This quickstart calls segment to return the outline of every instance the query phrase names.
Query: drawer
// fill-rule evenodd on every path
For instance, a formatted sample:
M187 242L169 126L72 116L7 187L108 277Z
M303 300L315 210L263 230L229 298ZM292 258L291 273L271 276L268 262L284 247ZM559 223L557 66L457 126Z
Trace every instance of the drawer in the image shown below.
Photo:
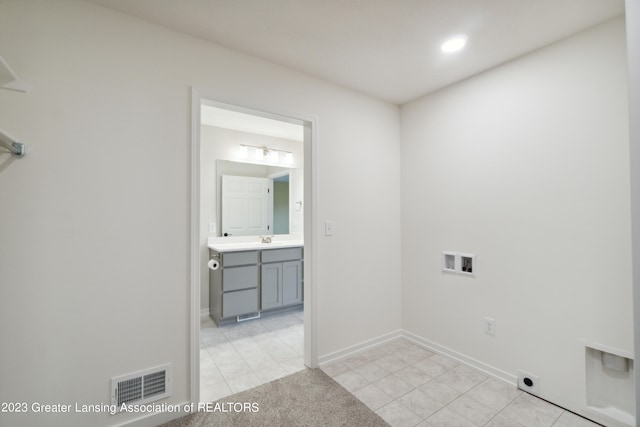
M298 260L302 258L302 247L297 247L295 248L289 248L277 249L263 250L261 253L261 257L262 263L277 262L291 260Z
M225 267L242 265L257 264L258 262L258 251L243 251L241 252L227 252L221 254L222 264L223 269Z
M249 289L240 291L224 293L222 297L223 301L222 317L231 317L250 313L254 313L258 311L258 290L257 289Z
M224 292L249 288L256 288L258 285L258 265L251 265L251 266L224 268L222 271L222 291Z

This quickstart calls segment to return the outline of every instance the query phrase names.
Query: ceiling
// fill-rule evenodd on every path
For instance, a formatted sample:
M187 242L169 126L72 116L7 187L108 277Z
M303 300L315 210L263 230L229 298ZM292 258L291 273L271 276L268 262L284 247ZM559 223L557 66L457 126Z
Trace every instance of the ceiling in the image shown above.
M396 104L402 104L537 49L624 13L624 0L87 0L94 3L312 75ZM438 48L445 39L461 32L468 36L467 48L453 54L443 54Z
M220 108L204 104L201 104L201 124L204 125L218 127L269 136L302 142L304 137L304 128L300 125L259 116L255 114L244 113L231 110L227 108Z

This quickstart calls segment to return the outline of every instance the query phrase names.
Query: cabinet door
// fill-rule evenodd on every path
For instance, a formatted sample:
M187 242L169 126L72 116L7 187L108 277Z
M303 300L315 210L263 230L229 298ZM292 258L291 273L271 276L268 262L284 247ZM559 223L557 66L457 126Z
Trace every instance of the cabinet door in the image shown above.
M282 263L276 263L272 264L262 264L261 293L261 309L265 310L282 306Z
M282 305L288 305L302 302L302 261L291 261L282 263Z

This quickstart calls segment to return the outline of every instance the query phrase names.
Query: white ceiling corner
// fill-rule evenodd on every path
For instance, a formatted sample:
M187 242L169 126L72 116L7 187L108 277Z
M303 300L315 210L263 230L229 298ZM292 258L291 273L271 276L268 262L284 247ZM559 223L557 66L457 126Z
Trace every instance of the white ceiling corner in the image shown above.
M87 0L94 3L309 74L396 104L402 104L625 13L623 0L328 0ZM445 57L438 48L446 37L462 32L468 35L468 45L463 51Z

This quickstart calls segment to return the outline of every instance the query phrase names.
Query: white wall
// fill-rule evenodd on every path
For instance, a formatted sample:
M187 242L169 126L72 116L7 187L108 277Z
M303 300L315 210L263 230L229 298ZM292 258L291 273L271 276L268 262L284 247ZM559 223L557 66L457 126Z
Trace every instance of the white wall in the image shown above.
M189 400L189 262L191 86L222 101L318 117L317 202L316 210L317 256L312 267L316 270L318 350L320 357L400 328L400 163L398 108L344 89L84 2L36 0L25 2L0 1L0 53L20 76L36 86L30 94L0 92L0 127L27 143L27 157L11 162L6 155L0 156L0 346L0 401L95 403L108 402L110 377L171 361L174 375L172 404ZM3 415L2 423L14 426L101 426L124 422L136 415L28 415ZM383 238L388 267L378 271L371 261L379 256ZM325 218L335 221L336 236L326 239L321 232Z
M404 106L401 110L403 253L403 328L421 338L496 369L496 373L512 379L520 368L539 376L541 396L577 412L585 407L585 357L584 340L631 352L633 344L631 277L627 86L624 19L620 18L508 63ZM444 249L477 254L476 278L441 273L441 253ZM496 336L483 333L484 316L496 319Z

